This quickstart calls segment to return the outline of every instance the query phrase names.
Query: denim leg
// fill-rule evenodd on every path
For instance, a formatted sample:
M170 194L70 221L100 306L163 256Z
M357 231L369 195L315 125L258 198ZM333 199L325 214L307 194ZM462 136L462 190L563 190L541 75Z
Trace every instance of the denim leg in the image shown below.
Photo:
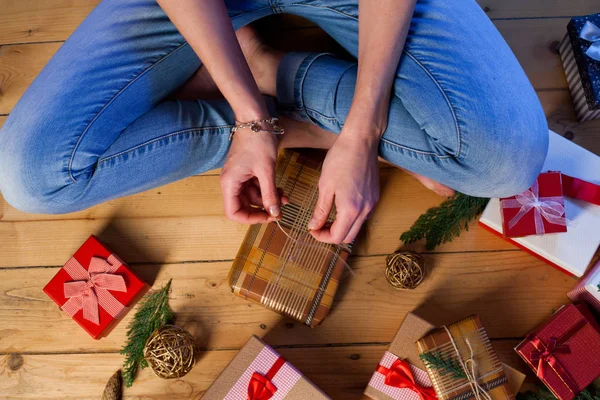
M154 0L103 0L63 45L23 95L0 131L0 190L4 198L15 207L28 212L59 213L80 210L108 200L151 188L217 167L223 163L228 147L228 134L234 120L232 111L226 101L164 101L167 96L191 77L201 64L197 56ZM273 12L266 0L245 1L229 0L228 5L233 25L237 28Z
M499 33L475 1L418 0L405 47L397 70L390 107L388 126L380 145L380 156L401 167L429 177L467 194L490 197L513 195L529 187L540 171L547 152L548 132L544 114L536 94L515 57ZM355 89L357 62L340 60L328 55L290 53L283 59L278 76L278 94L281 112L295 118L313 122L327 130L339 133L349 111ZM358 5L356 0L307 1L299 2L283 0L283 11L306 17L317 23L353 55L358 56Z

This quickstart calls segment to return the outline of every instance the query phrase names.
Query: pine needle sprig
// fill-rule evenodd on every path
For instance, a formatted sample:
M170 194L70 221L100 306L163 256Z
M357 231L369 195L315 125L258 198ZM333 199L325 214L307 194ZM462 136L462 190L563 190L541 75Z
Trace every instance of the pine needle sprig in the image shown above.
M173 313L168 304L168 300L171 284L171 279L167 284L158 291L148 294L140 303L139 307L127 328L127 342L120 352L125 358L123 369L123 381L127 387L131 387L135 378L138 369L142 369L148 367L148 363L144 358L143 351L147 340L156 329L169 323L173 320Z
M439 245L451 241L460 235L462 230L468 230L469 224L475 218L482 213L490 199L469 196L461 193L456 193L454 196L446 200L438 206L429 209L417 219L410 229L401 235L400 240L407 244L413 243L422 239L426 239L426 249L430 251Z
M451 357L444 359L439 352L426 352L419 355L419 358L423 361L427 368L437 371L444 375L450 374L455 379L466 379L467 377L463 369L457 359L453 357Z

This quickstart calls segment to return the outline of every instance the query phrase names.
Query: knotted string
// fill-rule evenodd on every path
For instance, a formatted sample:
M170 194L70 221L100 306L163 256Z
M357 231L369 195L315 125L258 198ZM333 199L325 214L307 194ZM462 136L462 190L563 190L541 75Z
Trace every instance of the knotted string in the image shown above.
M469 339L465 339L470 352L470 356L467 360L463 362L460 352L449 329L445 326L444 326L456 353L458 356L457 358L461 367L465 373L468 382L476 399L481 400L483 397L487 400L492 400L492 398L478 382L477 373L477 364L474 357L474 352L470 343ZM468 368L469 364L471 368Z
M276 220L275 222L281 231L291 240L295 243L299 245L327 251L337 257L345 266L354 278L356 276L354 272L349 265L343 258L339 257L339 254L327 247L324 247L321 245L306 243L297 239L293 237L285 231L281 225L279 220ZM349 249L344 248L344 250L349 251Z

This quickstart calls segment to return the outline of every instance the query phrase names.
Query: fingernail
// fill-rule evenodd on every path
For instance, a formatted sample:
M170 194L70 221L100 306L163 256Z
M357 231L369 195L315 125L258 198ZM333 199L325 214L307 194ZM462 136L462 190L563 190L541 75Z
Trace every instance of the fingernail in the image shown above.
M274 217L278 217L280 214L280 207L277 205L273 205L269 207L269 211L270 215Z
M308 230L312 230L315 229L317 221L315 219L311 219L308 224Z

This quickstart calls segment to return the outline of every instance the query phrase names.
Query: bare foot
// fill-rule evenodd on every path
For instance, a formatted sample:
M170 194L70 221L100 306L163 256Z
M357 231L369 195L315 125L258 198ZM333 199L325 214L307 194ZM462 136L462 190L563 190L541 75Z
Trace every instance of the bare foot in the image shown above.
M276 80L277 70L284 53L277 51L263 43L255 29L251 26L247 26L239 29L236 33L240 46L253 75L259 89L261 93L269 96L276 97ZM172 96L179 100L211 99L222 98L221 94L214 81L205 67L201 66L195 74L180 88Z
M420 175L408 170L402 169L407 173L415 178L425 186L425 187L441 196L448 197L452 196L455 194L454 190L427 177Z

